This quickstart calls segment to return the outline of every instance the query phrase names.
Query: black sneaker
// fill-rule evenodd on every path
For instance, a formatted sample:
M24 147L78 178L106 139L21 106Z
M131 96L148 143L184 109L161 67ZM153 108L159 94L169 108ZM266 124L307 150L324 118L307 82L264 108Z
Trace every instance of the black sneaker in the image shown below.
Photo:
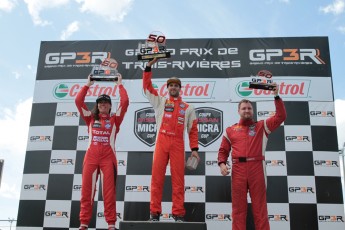
M158 214L151 214L150 217L149 221L159 221L160 219L160 215Z
M173 216L173 217L175 220L175 222L184 222L184 216Z

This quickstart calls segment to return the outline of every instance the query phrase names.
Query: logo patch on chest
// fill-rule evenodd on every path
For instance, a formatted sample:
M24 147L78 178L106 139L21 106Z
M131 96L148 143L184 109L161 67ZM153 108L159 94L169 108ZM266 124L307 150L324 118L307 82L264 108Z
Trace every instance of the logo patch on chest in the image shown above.
M173 112L174 111L174 107L165 107L165 109L163 109L167 112Z
M249 136L254 136L256 134L255 129L255 125L251 125L250 127L249 125L249 133L248 131Z
M99 123L94 123L92 127L95 128L101 128L101 124Z
M164 114L164 117L169 118L173 117L172 116L172 114Z

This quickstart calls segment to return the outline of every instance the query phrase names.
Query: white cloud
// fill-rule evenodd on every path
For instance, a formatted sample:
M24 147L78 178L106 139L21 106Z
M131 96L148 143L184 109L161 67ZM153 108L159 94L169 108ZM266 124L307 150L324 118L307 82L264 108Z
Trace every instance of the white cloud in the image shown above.
M0 3L0 10L6 11L7 12L11 12L14 7L15 7L16 3L16 1L14 0L1 0Z
M20 184L14 184L10 185L6 183L2 183L1 186L0 192L0 196L5 198L12 199L19 199L20 193ZM21 182L20 180L19 182Z
M62 33L60 37L61 40L65 40L69 38L71 35L79 30L79 25L81 24L77 21L76 21L72 22L72 23L68 25L66 30L62 31Z
M79 3L82 4L81 9L80 7L81 12L89 12L105 18L106 19L111 21L115 21L122 22L124 18L127 14L130 9L133 2L133 0L124 0L120 1L110 0L75 0Z
M336 29L339 31L344 34L345 34L345 26L340 26Z
M5 159L1 187L0 190L0 197L14 199L19 199L19 195L22 177L22 172L26 150L28 135L32 101L32 97L19 103L13 112L11 109L1 109L0 125L1 129L7 132L0 132L0 159Z
M8 152L12 154L22 153L25 152L29 127L29 123L31 110L32 98L31 98L19 103L16 107L15 111L6 108L1 110L0 124L1 130L6 130L6 132L0 132L0 152Z
M335 109L336 123L337 127L338 141L339 149L342 148L342 147L345 142L345 100L337 99L335 101Z
M15 79L20 79L18 78L22 75L18 72L14 71L12 73L15 77Z
M45 1L41 0L24 0L24 1L27 5L29 13L35 25L44 26L51 24L49 21L41 19L40 14L41 11L47 9L51 8L55 8L66 4L69 3L70 0L49 0Z
M32 66L28 64L27 67L29 70L32 70Z
M343 13L345 8L345 4L344 0L335 0L333 3L328 5L324 7L320 7L320 10L325 13L334 13L332 14L337 15Z

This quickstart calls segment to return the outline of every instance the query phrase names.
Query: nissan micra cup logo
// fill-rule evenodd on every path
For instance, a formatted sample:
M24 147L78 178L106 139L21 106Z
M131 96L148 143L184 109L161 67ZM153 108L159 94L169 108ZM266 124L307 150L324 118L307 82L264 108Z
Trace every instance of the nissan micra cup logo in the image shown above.
M207 107L203 107L201 108L197 108L195 109L198 121L198 136L199 144L205 147L210 145L220 138L223 132L223 112L220 110L213 108Z
M135 135L140 141L149 146L153 146L155 144L156 136L156 131L157 127L156 126L155 113L152 107L148 107L150 108L145 108L135 111L134 124L134 131Z

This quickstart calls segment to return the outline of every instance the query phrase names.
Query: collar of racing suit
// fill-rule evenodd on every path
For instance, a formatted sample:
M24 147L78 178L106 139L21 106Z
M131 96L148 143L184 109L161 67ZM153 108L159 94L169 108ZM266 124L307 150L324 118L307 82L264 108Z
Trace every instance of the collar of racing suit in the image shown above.
M174 97L170 96L169 99L171 101L182 101L182 100L181 96L178 97Z
M110 114L104 114L100 113L99 116L100 118L105 119L109 118L110 116Z
M239 125L244 126L249 126L254 124L256 122L253 120L248 120L240 119L239 124Z

